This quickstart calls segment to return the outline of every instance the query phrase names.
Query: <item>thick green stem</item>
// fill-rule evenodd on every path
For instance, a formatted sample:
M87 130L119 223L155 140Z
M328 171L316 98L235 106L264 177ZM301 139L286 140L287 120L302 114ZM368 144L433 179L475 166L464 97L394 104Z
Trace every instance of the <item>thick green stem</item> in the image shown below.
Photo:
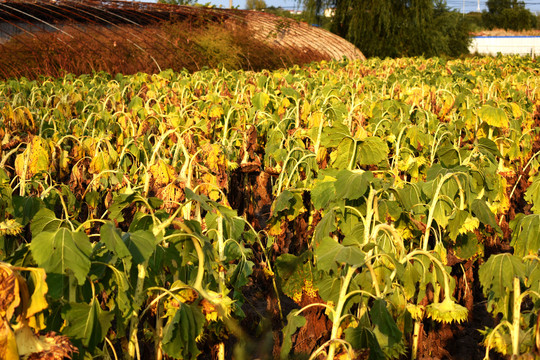
M418 349L419 337L421 325L421 321L419 320L415 320L414 322L413 339L411 351L411 359L414 360L417 358Z
M364 240L363 245L364 245L368 244L371 236L371 226L373 215L374 215L373 206L374 199L377 192L376 190L370 187L368 198L366 202L367 209L366 210L366 217L364 223Z
M139 319L138 314L138 310L141 306L144 300L144 280L146 276L146 271L147 263L146 262L137 265L138 273L137 282L133 301L134 307L130 322L129 336L128 351L126 359L140 359L140 356L138 343L137 334Z
M357 268L353 266L349 266L340 291L340 295L338 301L337 306L334 313L331 335L330 340L329 350L327 356L327 360L333 360L336 349L336 344L335 340L337 339L341 321L342 319L342 312L348 298L347 293L350 282Z
M520 287L520 280L518 277L514 277L513 284L513 318L511 335L512 339L512 359L519 357L519 342L520 328L521 306L521 301L520 294L521 296Z
M225 295L227 292L224 264L225 260L225 245L223 231L223 219L220 215L217 220L218 234L218 276L219 288L220 294Z
M434 216L436 206L439 199L439 195L443 185L448 179L455 175L454 173L449 173L444 175L438 184L430 207L429 212L426 228L422 242L422 249L427 252L428 246L429 235L431 230L431 226Z
M371 275L372 279L373 287L374 287L377 298L379 298L381 297L381 293L378 282L377 277L372 265L371 266L371 261L366 261L366 263L365 264L369 271Z
M158 301L157 306L156 320L155 343L154 342L155 348L155 359L158 360L162 360L163 356L162 348L163 330L162 304L161 301Z

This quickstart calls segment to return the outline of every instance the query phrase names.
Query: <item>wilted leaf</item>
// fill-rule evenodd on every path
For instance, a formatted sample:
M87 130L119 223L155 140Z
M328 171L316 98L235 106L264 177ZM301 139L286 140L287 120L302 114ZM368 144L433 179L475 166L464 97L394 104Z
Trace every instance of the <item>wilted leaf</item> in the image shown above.
M103 151L99 151L96 156L93 157L91 162L90 165L89 172L92 174L98 174L106 170L110 170L112 163L112 162L111 158L107 152Z
M275 262L275 270L276 268L278 282L284 294L293 299L297 296L302 294L302 289L306 280L311 281L313 280L312 270L313 268L309 260L311 256L311 252L305 250L301 255L297 256L290 254L283 254L278 257Z
M525 265L519 257L508 253L503 253L490 256L487 262L481 265L479 269L479 278L485 295L492 305L502 301L504 299L509 296L513 288L513 279L516 277L523 278L525 274Z
M33 136L31 141L23 153L17 156L15 162L15 171L19 177L23 177L23 173L26 179L30 179L33 175L43 171L48 172L50 163L49 152L49 148L45 140L38 136Z
M46 295L48 291L48 287L46 281L46 274L44 269L40 268L24 268L21 270L29 271L32 281L34 289L30 298L30 302L26 310L26 317L29 318L40 312L45 309L49 307L46 299Z
M20 359L18 351L17 344L14 333L11 328L9 322L3 319L0 319L0 358L7 360L18 360Z
M157 189L157 187L161 187L167 185L175 180L176 178L175 172L173 167L165 163L163 160L159 159L156 163L149 167L148 172L152 177L154 181L154 185Z
M494 214L493 214L484 200L479 199L475 199L471 205L471 209L474 215L483 223L490 226L495 229L498 233L502 233L502 231L497 223L496 223Z
M204 316L199 309L193 306L182 303L179 308L175 311L174 316L168 320L164 328L163 341L163 351L168 355L174 358L187 359L195 359L200 352L197 346L196 339L201 335L204 321Z
M16 308L20 305L21 301L19 286L19 282L17 278L17 275L13 270L10 265L0 262L0 319L6 319L10 321Z
M516 256L524 256L530 254L538 254L540 247L540 215L534 214L528 215L518 214L515 219L510 222L510 226L513 231L511 244L514 248Z
M489 105L485 105L480 108L479 112L479 116L481 120L491 126L496 127L507 129L509 126L509 121L507 116L503 109L497 108Z

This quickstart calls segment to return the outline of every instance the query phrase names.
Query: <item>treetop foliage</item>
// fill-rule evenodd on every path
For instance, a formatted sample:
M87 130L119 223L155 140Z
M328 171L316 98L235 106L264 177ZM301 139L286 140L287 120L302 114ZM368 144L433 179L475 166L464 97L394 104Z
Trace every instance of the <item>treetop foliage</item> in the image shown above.
M488 0L487 3L488 11L484 11L482 14L482 20L485 26L491 29L494 28L502 28L508 30L514 30L518 31L523 30L527 30L536 27L537 23L536 18L529 10L525 8L525 4L523 1L513 0Z
M323 12L325 8L335 8L335 13L331 25L331 30L355 44L367 57L429 56L438 56L442 55L455 56L468 52L469 36L467 23L461 14L448 8L445 1L439 0L305 0L306 9L315 17Z

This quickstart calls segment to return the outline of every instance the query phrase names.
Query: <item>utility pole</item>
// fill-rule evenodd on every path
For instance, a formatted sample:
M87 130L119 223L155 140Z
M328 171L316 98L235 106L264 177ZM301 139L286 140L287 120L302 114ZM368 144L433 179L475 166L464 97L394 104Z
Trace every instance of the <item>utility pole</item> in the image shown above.
M478 0L477 3L477 12L480 12L480 0Z
M229 8L232 9L233 7L233 0L229 0Z

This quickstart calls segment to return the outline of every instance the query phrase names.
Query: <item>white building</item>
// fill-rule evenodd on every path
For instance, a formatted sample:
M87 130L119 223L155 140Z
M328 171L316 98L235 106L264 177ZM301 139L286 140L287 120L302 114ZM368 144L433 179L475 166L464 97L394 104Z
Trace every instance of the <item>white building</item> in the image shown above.
M481 55L496 55L500 53L504 55L508 54L525 55L535 56L540 55L540 36L480 36L472 38L471 46L469 46L469 51L474 54L477 53Z

